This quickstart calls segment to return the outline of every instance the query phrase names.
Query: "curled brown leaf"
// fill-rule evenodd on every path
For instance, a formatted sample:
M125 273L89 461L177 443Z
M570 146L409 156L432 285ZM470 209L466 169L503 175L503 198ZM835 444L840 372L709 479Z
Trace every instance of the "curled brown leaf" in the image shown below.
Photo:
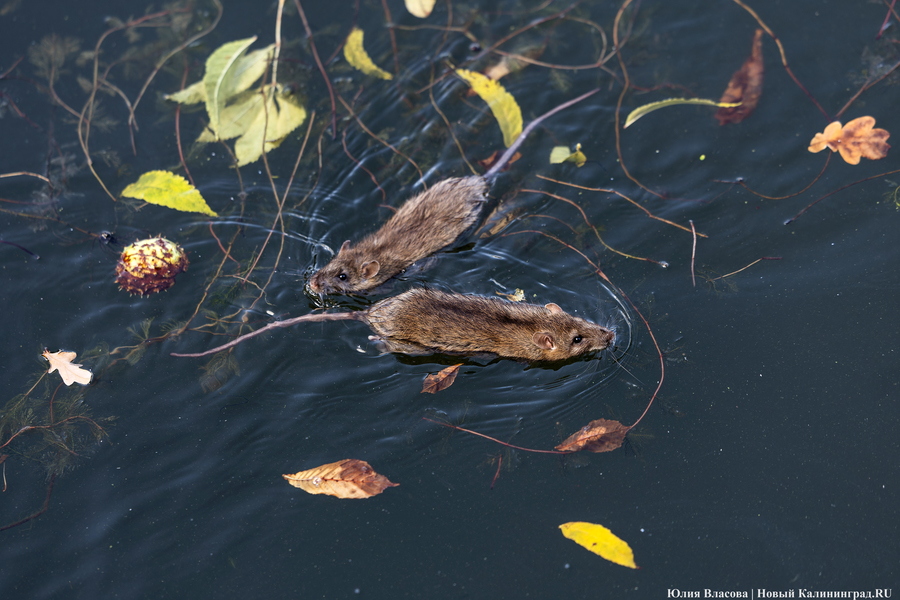
M455 381L459 368L465 363L460 363L446 368L435 374L428 374L425 379L423 385L422 393L436 393L450 387Z
M593 452L604 452L614 450L621 446L627 433L630 428L615 420L598 419L591 422L555 448L556 450L566 452L574 452L582 450L587 450Z
M721 103L740 103L739 107L722 107L715 113L715 117L721 125L740 122L749 116L755 109L761 96L764 70L762 51L762 36L764 31L758 28L755 33L750 57L746 60L740 69L734 73L725 91L720 100Z

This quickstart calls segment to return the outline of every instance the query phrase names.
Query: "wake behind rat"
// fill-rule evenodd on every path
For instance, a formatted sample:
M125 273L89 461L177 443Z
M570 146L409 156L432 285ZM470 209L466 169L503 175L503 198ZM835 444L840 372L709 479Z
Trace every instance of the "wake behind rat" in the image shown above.
M565 312L556 304L537 305L511 302L501 298L459 294L419 288L415 288L396 296L379 301L366 310L356 312L311 314L273 323L216 348L195 354L172 354L181 357L200 357L230 348L244 340L274 328L287 327L302 322L341 320L354 320L366 323L374 333L369 339L378 343L385 351L406 354L440 353L469 355L486 353L532 362L565 360L610 347L616 338L612 330Z
M532 121L485 175L446 179L410 199L377 231L360 240L354 247L348 239L343 243L337 255L324 267L318 270L309 280L309 288L317 294L361 294L370 293L417 262L452 244L477 221L491 185L530 132L546 118L584 99L599 90L593 90L555 108Z

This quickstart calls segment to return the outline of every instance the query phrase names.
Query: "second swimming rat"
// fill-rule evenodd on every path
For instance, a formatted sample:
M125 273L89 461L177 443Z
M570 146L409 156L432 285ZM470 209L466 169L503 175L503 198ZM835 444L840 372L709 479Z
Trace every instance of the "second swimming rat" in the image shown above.
M309 288L317 294L368 294L417 262L450 245L476 222L491 184L513 155L529 133L546 118L596 93L596 89L560 105L532 121L485 175L446 179L410 199L377 231L367 236L354 245L348 240L343 243L339 251L329 263L313 274L309 281Z
M365 322L375 334L368 339L378 342L386 351L407 354L422 354L434 352L453 354L474 354L489 353L504 357L534 361L560 361L607 348L614 343L615 333L610 329L565 312L556 304L537 305L511 302L501 298L459 294L420 288L378 301L365 311L309 314L273 323L216 348L195 354L172 354L183 357L199 357L224 350L271 329L290 326L300 322L339 320L355 320Z

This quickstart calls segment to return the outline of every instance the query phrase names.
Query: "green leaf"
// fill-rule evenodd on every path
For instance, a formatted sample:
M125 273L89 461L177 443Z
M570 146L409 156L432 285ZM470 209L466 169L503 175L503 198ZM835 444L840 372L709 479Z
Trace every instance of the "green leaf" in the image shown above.
M240 78L243 73L236 68L240 58L247 49L258 37L254 37L227 43L221 46L211 54L207 60L203 83L205 90L207 112L210 120L209 127L214 133L218 132L221 111L224 109L227 99L235 94L241 82Z
M207 204L200 192L181 176L165 171L152 171L142 174L138 181L128 186L122 191L121 196L140 199L150 203L168 207L176 210L188 212L198 212L214 217L218 216Z
M549 161L552 164L558 164L564 162L574 162L580 169L586 162L586 157L581 151L581 143L575 145L577 146L575 152L571 152L569 148L564 146L557 146L552 149Z
M570 522L560 525L563 535L589 550L614 563L634 569L640 568L634 562L633 553L628 544L616 536L607 528L601 525L585 522Z
M650 103L633 110L627 117L623 128L626 128L645 115L658 109L670 106L686 104L703 105L729 108L738 106L742 103L726 103L705 99L676 98Z
M226 102L233 96L250 88L254 82L264 74L274 56L274 44L265 48L251 52L244 56L240 57L234 66L230 76L233 82L233 87L230 91L229 97L225 98ZM166 95L165 99L179 103L188 104L207 102L205 81L201 80L181 91Z
M206 101L206 94L204 85L202 80L189 86L178 92L171 94L165 95L164 98L181 104L194 104Z

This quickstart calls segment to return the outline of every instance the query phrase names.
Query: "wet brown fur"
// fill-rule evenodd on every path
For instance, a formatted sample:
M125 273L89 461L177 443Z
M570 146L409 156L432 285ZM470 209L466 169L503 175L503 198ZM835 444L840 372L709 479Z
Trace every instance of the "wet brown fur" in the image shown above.
M349 240L343 244L339 252L328 264L313 275L309 282L310 287L315 293L330 294L367 293L380 286L418 261L450 245L475 223L485 199L488 184L482 176L472 176L464 178L452 178L438 182L428 190L411 198L378 230L351 246Z
M523 359L530 361L559 361L609 347L616 337L611 330L565 312L555 304L540 305L510 302L500 298L457 294L425 289L413 289L397 296L385 299L373 305L359 319L367 323L377 335L369 338L382 343L387 351L411 354L434 352L468 354L491 353L504 357Z

